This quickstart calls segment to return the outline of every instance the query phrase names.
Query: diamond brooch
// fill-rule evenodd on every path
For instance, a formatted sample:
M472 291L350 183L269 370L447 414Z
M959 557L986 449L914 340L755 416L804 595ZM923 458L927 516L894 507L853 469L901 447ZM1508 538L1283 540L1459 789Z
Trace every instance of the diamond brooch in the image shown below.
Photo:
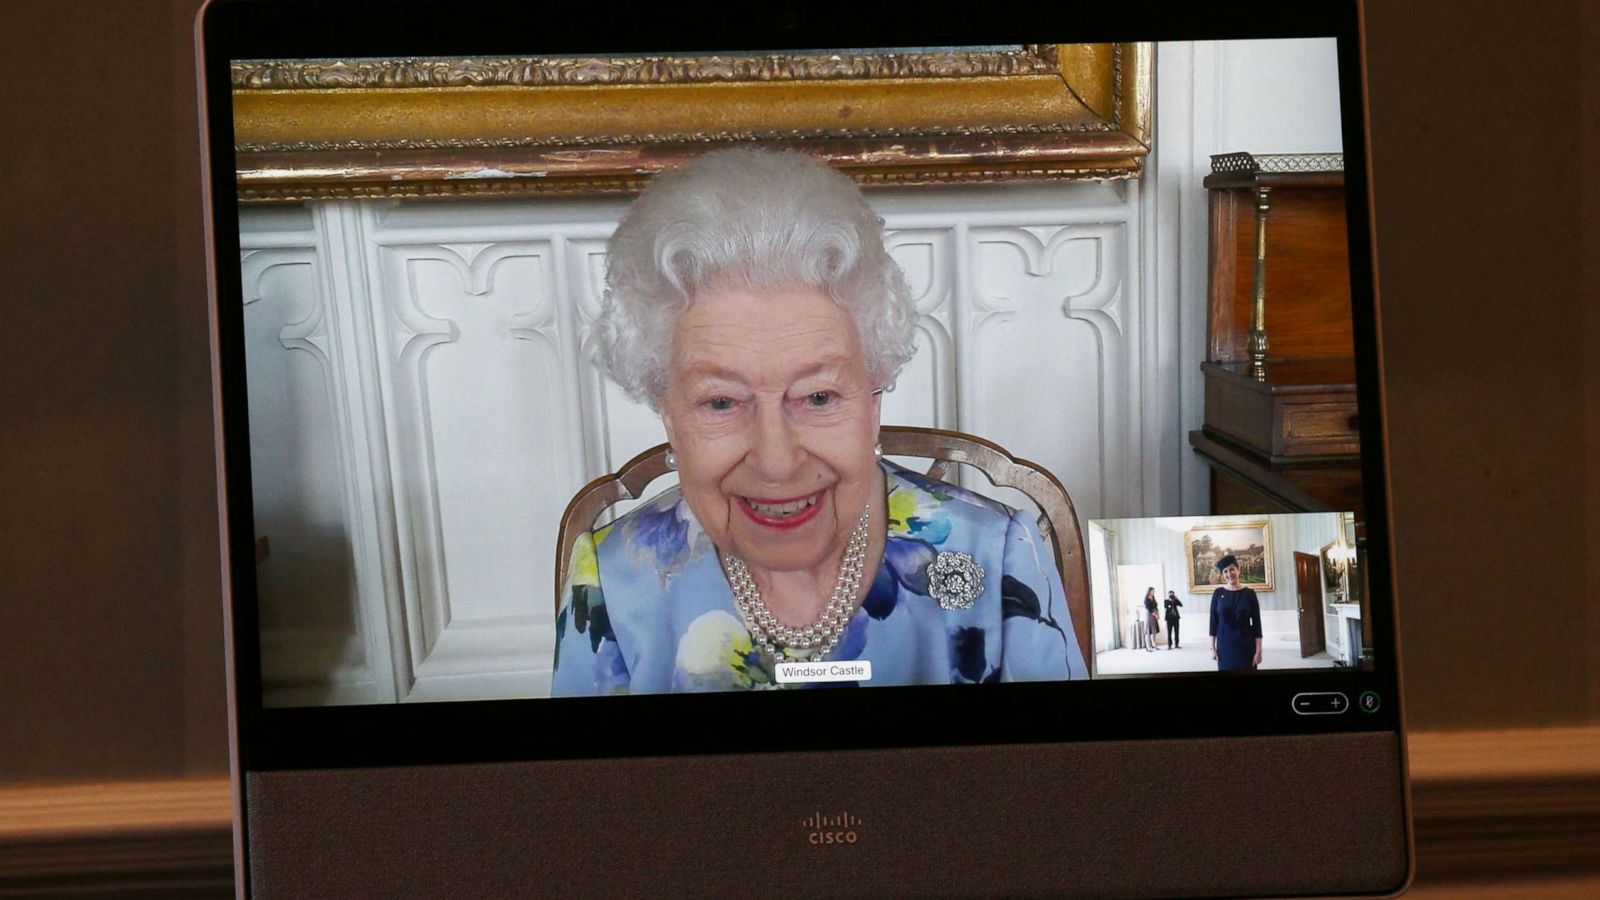
M941 608L947 610L962 610L971 608L983 591L985 575L983 567L968 553L947 551L938 553L928 568L929 593L937 600Z

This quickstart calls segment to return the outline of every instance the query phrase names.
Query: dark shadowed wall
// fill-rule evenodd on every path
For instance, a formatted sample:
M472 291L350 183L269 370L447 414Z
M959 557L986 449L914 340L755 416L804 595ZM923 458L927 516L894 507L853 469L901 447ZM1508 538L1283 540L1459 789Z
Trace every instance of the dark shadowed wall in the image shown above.
M0 354L0 782L226 771L226 752L204 273L190 20L199 0L114 0L89 4L5 0L0 17L0 84L4 84L5 121L0 130L0 230L0 316L12 338Z
M0 79L6 99L0 136L0 319L6 339L0 351L0 782L162 776L227 769L205 304L190 26L195 0L101 0L90 6L41 0L5 0L0 27ZM1600 58L1594 3L1394 2L1369 9L1375 183L1394 469L1393 497L1409 717L1431 730L1600 721L1600 714L1600 450L1600 300L1596 300L1596 123L1600 114L1593 62L1580 89L1581 62Z
M1591 639L1600 615L1600 583L1588 574L1597 540L1595 443L1596 355L1584 328L1593 329L1594 299L1584 299L1581 188L1600 158L1580 148L1580 8L1592 4L1543 2L1372 3L1368 13L1374 172L1385 359L1392 427L1393 513L1410 722L1427 729L1574 722L1600 717L1600 655Z
M1587 597L1588 630L1587 635L1591 719L1600 719L1600 3L1583 4L1581 60L1582 104L1580 115L1580 163L1583 179L1580 196L1582 208L1582 278L1579 300L1585 311L1585 430L1586 513L1587 530L1583 548L1588 558L1583 586Z

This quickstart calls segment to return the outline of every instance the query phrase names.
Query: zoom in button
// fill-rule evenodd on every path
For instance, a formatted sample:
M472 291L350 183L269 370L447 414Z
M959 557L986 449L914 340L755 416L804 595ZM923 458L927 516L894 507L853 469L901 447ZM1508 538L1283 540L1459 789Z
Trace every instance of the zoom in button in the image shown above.
M1299 715L1333 715L1345 713L1351 705L1347 696L1338 692L1309 692L1295 695L1292 702L1293 710Z

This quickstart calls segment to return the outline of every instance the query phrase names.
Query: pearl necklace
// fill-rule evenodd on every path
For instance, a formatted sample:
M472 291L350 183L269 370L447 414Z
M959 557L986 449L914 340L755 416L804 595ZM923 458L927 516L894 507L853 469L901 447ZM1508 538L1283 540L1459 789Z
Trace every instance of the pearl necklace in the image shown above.
M864 510L849 538L830 600L817 620L801 628L791 628L780 622L763 600L745 562L731 553L724 554L724 566L738 609L756 641L779 662L798 654L801 659L821 659L832 650L852 616L858 590L864 572L871 505ZM787 652L779 654L778 645L783 646Z

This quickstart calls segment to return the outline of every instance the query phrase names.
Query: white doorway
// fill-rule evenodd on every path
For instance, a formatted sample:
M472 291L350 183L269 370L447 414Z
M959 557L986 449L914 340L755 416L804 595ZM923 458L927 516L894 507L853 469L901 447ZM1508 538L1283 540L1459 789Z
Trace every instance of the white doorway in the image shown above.
M1166 592L1163 566L1156 564L1120 565L1116 566L1117 608L1119 617L1124 624L1118 636L1123 647L1133 649L1142 646L1137 636L1146 626L1146 612L1144 601L1148 589L1155 588L1159 618L1160 602Z

